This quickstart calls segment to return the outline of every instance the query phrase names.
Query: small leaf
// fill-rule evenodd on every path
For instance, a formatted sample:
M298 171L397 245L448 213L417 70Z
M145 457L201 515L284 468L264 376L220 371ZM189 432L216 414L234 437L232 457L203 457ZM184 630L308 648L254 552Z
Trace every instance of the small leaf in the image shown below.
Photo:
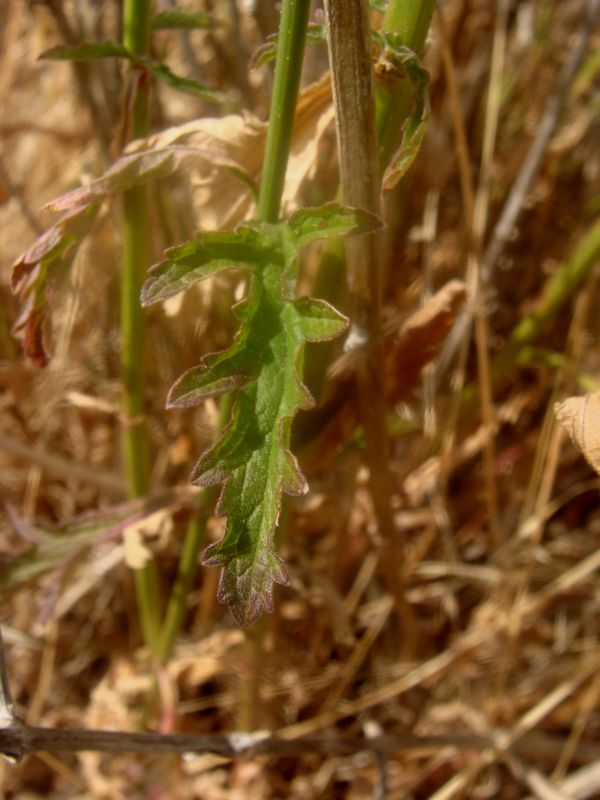
M167 65L156 61L149 57L136 56L135 63L144 67L156 78L173 88L193 94L203 99L213 103L219 103L223 102L224 98L222 94L210 86L200 83L192 79L176 75Z
M40 59L82 61L89 61L114 57L121 58L131 59L133 55L123 46L112 41L96 42L87 42L72 46L56 46L43 53L39 56Z
M219 103L223 101L223 94L211 87L191 79L176 75L168 66L148 56L134 55L123 46L109 41L98 43L83 43L73 46L59 46L52 48L41 55L40 59L87 61L110 58L125 58L131 61L134 66L145 69L157 79L176 89L190 93L210 102Z
M255 52L252 57L250 65L253 68L258 68L272 61L276 58L279 35L275 33L269 35L264 44L259 47ZM326 44L327 40L325 26L310 22L307 29L306 44Z
M0 571L0 587L6 587L32 579L49 570L59 569L66 562L88 551L90 547L109 541L120 541L128 527L156 530L157 512L161 513L162 519L171 518L173 514L182 504L190 501L171 493L132 500L73 518L58 526L43 528L36 527L34 532L36 544L24 553L12 559L5 569ZM24 522L13 509L9 515L9 521L13 527L22 526Z
M457 315L465 302L467 294L463 283L453 279L408 317L389 321L384 332L385 362L389 405L409 401L421 384L421 371L433 359L453 326ZM361 421L353 387L358 358L364 357L367 344L342 354L329 370L328 391L318 410L303 417L295 427L293 444L302 445L301 463L306 470L315 468L324 469L352 436Z
M152 22L152 28L155 30L180 29L186 29L209 28L215 27L218 23L212 19L209 15L202 11L192 12L175 9L173 10L160 12L153 17Z
M294 306L302 332L308 341L315 342L331 339L341 334L348 327L348 320L325 301L312 298L300 298L294 301Z
M292 214L288 221L289 228L297 238L298 246L302 247L317 240L351 234L368 233L381 229L383 225L382 221L375 215L365 211L343 207L335 203L330 203L318 208L300 208Z
M411 113L403 124L400 146L394 154L384 172L382 186L385 191L393 189L409 169L419 151L427 129L430 112L428 85L429 76L426 70L422 68L419 58L413 51L401 45L398 38L390 33L383 37L383 53L378 65L388 81L392 75L400 79L404 76L408 76L413 92L413 105Z
M141 298L144 306L172 297L193 283L200 281L225 269L253 269L264 262L264 255L260 248L261 237L258 232L247 228L232 232L206 232L185 245L167 250L165 260L151 268L149 277L143 286Z

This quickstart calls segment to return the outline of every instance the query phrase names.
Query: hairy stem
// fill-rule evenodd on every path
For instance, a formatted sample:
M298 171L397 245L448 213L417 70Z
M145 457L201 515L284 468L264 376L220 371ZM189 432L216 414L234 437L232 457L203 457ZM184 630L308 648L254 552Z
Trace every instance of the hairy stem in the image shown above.
M149 230L147 187L139 186L124 192L123 257L121 295L121 364L123 384L123 408L124 418L123 445L128 488L131 497L143 496L149 489L149 443L144 413L145 363L146 359L145 322L139 298L149 259ZM154 653L157 646L160 620L159 585L156 563L153 559L145 568L134 570L134 575L140 618L145 640ZM123 11L123 43L134 55L145 55L150 51L151 19L151 0L125 0ZM130 97L129 139L145 136L149 129L149 81L146 72L133 70L130 74Z

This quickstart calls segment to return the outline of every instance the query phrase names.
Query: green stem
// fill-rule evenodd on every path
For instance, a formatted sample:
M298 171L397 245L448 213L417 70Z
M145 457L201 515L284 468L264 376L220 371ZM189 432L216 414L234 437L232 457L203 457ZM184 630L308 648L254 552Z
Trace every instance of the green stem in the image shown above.
M428 30L430 26L436 0L390 0L382 24L383 31L396 33L401 38L401 43L415 52L418 56L422 55Z
M147 191L145 187L139 186L125 192L123 200L123 257L121 295L121 365L123 385L123 410L125 421L123 436L124 459L130 497L144 496L149 490L149 463L150 451L146 424L144 394L146 375L145 363L146 359L145 321L139 298L149 259L149 223ZM146 567L133 571L141 623L145 640L152 651L156 652L160 622L159 583L156 564L153 559ZM150 51L151 19L151 0L125 0L123 12L123 45L136 55L145 55ZM130 97L132 101L129 123L129 139L147 135L149 128L149 78L144 72L132 72Z
M292 135L296 105L299 89L311 0L283 0L274 81L266 146L258 203L258 218L267 222L275 222L279 218L280 208ZM246 632L245 647L247 660L241 676L239 695L239 707L238 724L241 730L250 730L256 727L260 684L263 662L263 640L266 626L262 622L255 629Z
M600 255L600 218L581 237L568 261L549 278L544 288L540 299L533 309L526 313L512 333L510 338L492 366L492 374L495 379L503 378L513 368L519 352L536 340L544 329L554 320L561 309L572 297L587 277Z
M278 219L292 134L296 103L299 89L307 27L310 9L310 0L284 0L282 9L270 116L258 205L258 216L262 221L273 222Z
M156 651L157 660L161 663L166 663L171 656L176 638L182 628L186 607L187 598L191 590L198 571L199 554L205 542L205 533L207 516L206 508L213 506L218 494L218 487L213 487L203 493L189 521L179 562L176 581L171 592ZM219 408L219 430L223 430L231 411L232 395L228 394L222 397Z
M206 514L199 506L193 512L188 525L178 567L177 579L171 593L163 625L160 632L160 636L156 653L160 663L166 663L170 658L176 638L182 627L186 606L186 601L194 582L198 569L198 555L205 542Z
M403 77L393 81L377 81L376 86L376 120L380 162L380 166L384 168L399 145L403 125L409 114L413 103L413 91L409 78ZM426 38L435 5L435 0L390 0L382 25L382 33L394 34L399 37L398 44L407 47L421 57L423 53Z
M548 279L536 304L524 315L491 365L492 383L497 384L508 379L520 363L523 356L558 315L563 307L569 302L588 276L600 256L600 218L592 225L580 238L567 261ZM480 401L477 386L466 386L461 395L461 419L464 424L471 424Z

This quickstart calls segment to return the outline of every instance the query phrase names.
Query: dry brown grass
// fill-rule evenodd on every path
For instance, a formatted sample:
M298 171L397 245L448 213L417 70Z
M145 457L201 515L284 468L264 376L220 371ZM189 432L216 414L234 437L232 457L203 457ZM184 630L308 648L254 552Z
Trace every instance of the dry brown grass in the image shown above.
M514 231L485 286L468 279L485 312L479 349L461 339L447 345L445 367L426 371L420 390L395 412L403 432L394 436L395 521L406 546L405 575L413 626L400 647L388 597L378 578L378 538L358 448L346 447L311 476L311 494L290 506L284 551L291 570L292 586L277 593L275 614L264 621L261 638L239 632L215 598L215 572L203 570L190 600L185 632L159 681L161 704L157 718L145 719L146 699L152 688L121 538L107 522L80 553L68 546L49 571L2 587L2 615L12 683L19 710L30 724L217 733L248 723L291 738L315 734L358 736L374 730L397 736L440 737L443 745L417 741L376 758L372 754L269 756L234 760L120 755L30 756L19 766L0 765L5 798L334 798L588 798L600 796L599 480L556 428L552 402L596 381L600 372L597 268L572 294L540 338L533 358L501 376L480 371L482 351L493 364L517 323L535 303L548 276L564 263L599 211L598 70L575 79ZM78 514L110 507L125 497L119 457L117 288L119 209L106 210L68 275L57 276L51 290L53 360L42 372L28 366L9 332L19 310L7 287L10 264L49 223L41 205L104 168L107 155L68 65L38 62L36 55L61 40L48 6L3 0L0 57L0 274L0 484L7 513L0 522L2 568L8 569L51 525L69 525ZM578 34L582 2L509 1L504 23L490 0L445 0L427 58L432 80L432 117L426 143L398 198L400 220L390 265L386 312L408 312L450 279L468 277L468 263L479 263L522 164ZM155 492L186 485L192 459L214 432L216 411L212 404L187 414L162 411L169 384L204 353L225 345L232 331L227 309L235 286L221 282L150 318L152 365L149 394ZM189 40L204 77L223 89L233 86L232 113L245 108L264 116L269 94L268 70L248 73L243 65L270 25L240 7L238 40L197 32ZM186 214L200 196L198 186L173 178L155 192L153 243L156 252L202 227L202 218ZM330 153L334 141L330 117L306 157L316 160L315 175L300 175L293 197L321 203L336 191ZM174 574L186 516L184 501L152 542L167 584ZM205 112L200 102L162 90L154 127L184 122ZM490 424L484 426L476 403L465 416L455 412L454 381L491 387ZM119 74L113 65L89 78L109 124L117 125ZM115 39L113 3L64 3L69 20L78 5L85 25ZM486 106L493 46L503 48L501 25L505 24L504 66L492 88L499 102L497 132ZM176 35L160 34L170 63L184 73L193 67ZM323 75L325 50L310 49L309 78ZM490 149L487 181L482 181L481 160L485 141ZM457 110L465 128L464 148L456 146ZM600 44L597 28L586 50L586 60ZM220 521L209 519L209 537L216 536ZM451 58L442 59L442 34Z

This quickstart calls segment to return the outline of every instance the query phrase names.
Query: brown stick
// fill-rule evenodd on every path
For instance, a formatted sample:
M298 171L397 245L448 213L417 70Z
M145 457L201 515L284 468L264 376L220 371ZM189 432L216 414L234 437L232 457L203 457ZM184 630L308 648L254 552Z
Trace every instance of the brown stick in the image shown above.
M320 753L326 755L346 755L364 751L387 753L395 751L435 751L450 747L479 752L493 750L498 746L497 737L458 733L438 736L388 735L349 737L344 738L335 735L313 736L301 736L295 739L263 731L202 736L73 729L53 729L26 725L16 716L9 683L0 628L0 753L16 761L29 754L43 751L51 753L86 751L107 752L190 753L211 753L227 757L262 754L277 757L307 753ZM527 757L548 758L555 761L565 744L564 739L532 733L514 741L508 750ZM580 742L573 753L573 761L594 762L600 760L600 746Z
M364 355L357 360L356 383L361 417L365 431L367 461L370 473L370 488L379 530L385 550L381 560L388 589L395 599L397 613L406 620L406 612L401 583L401 551L395 539L394 523L391 505L392 481L389 463L389 443L386 424L387 405L381 313L382 301L382 236L376 233L346 240L347 271L351 308L352 326L349 341L367 342ZM372 72L367 4L361 0L326 0L324 8L328 31L328 45L336 118L342 190L345 203L381 215L381 186L377 153Z

